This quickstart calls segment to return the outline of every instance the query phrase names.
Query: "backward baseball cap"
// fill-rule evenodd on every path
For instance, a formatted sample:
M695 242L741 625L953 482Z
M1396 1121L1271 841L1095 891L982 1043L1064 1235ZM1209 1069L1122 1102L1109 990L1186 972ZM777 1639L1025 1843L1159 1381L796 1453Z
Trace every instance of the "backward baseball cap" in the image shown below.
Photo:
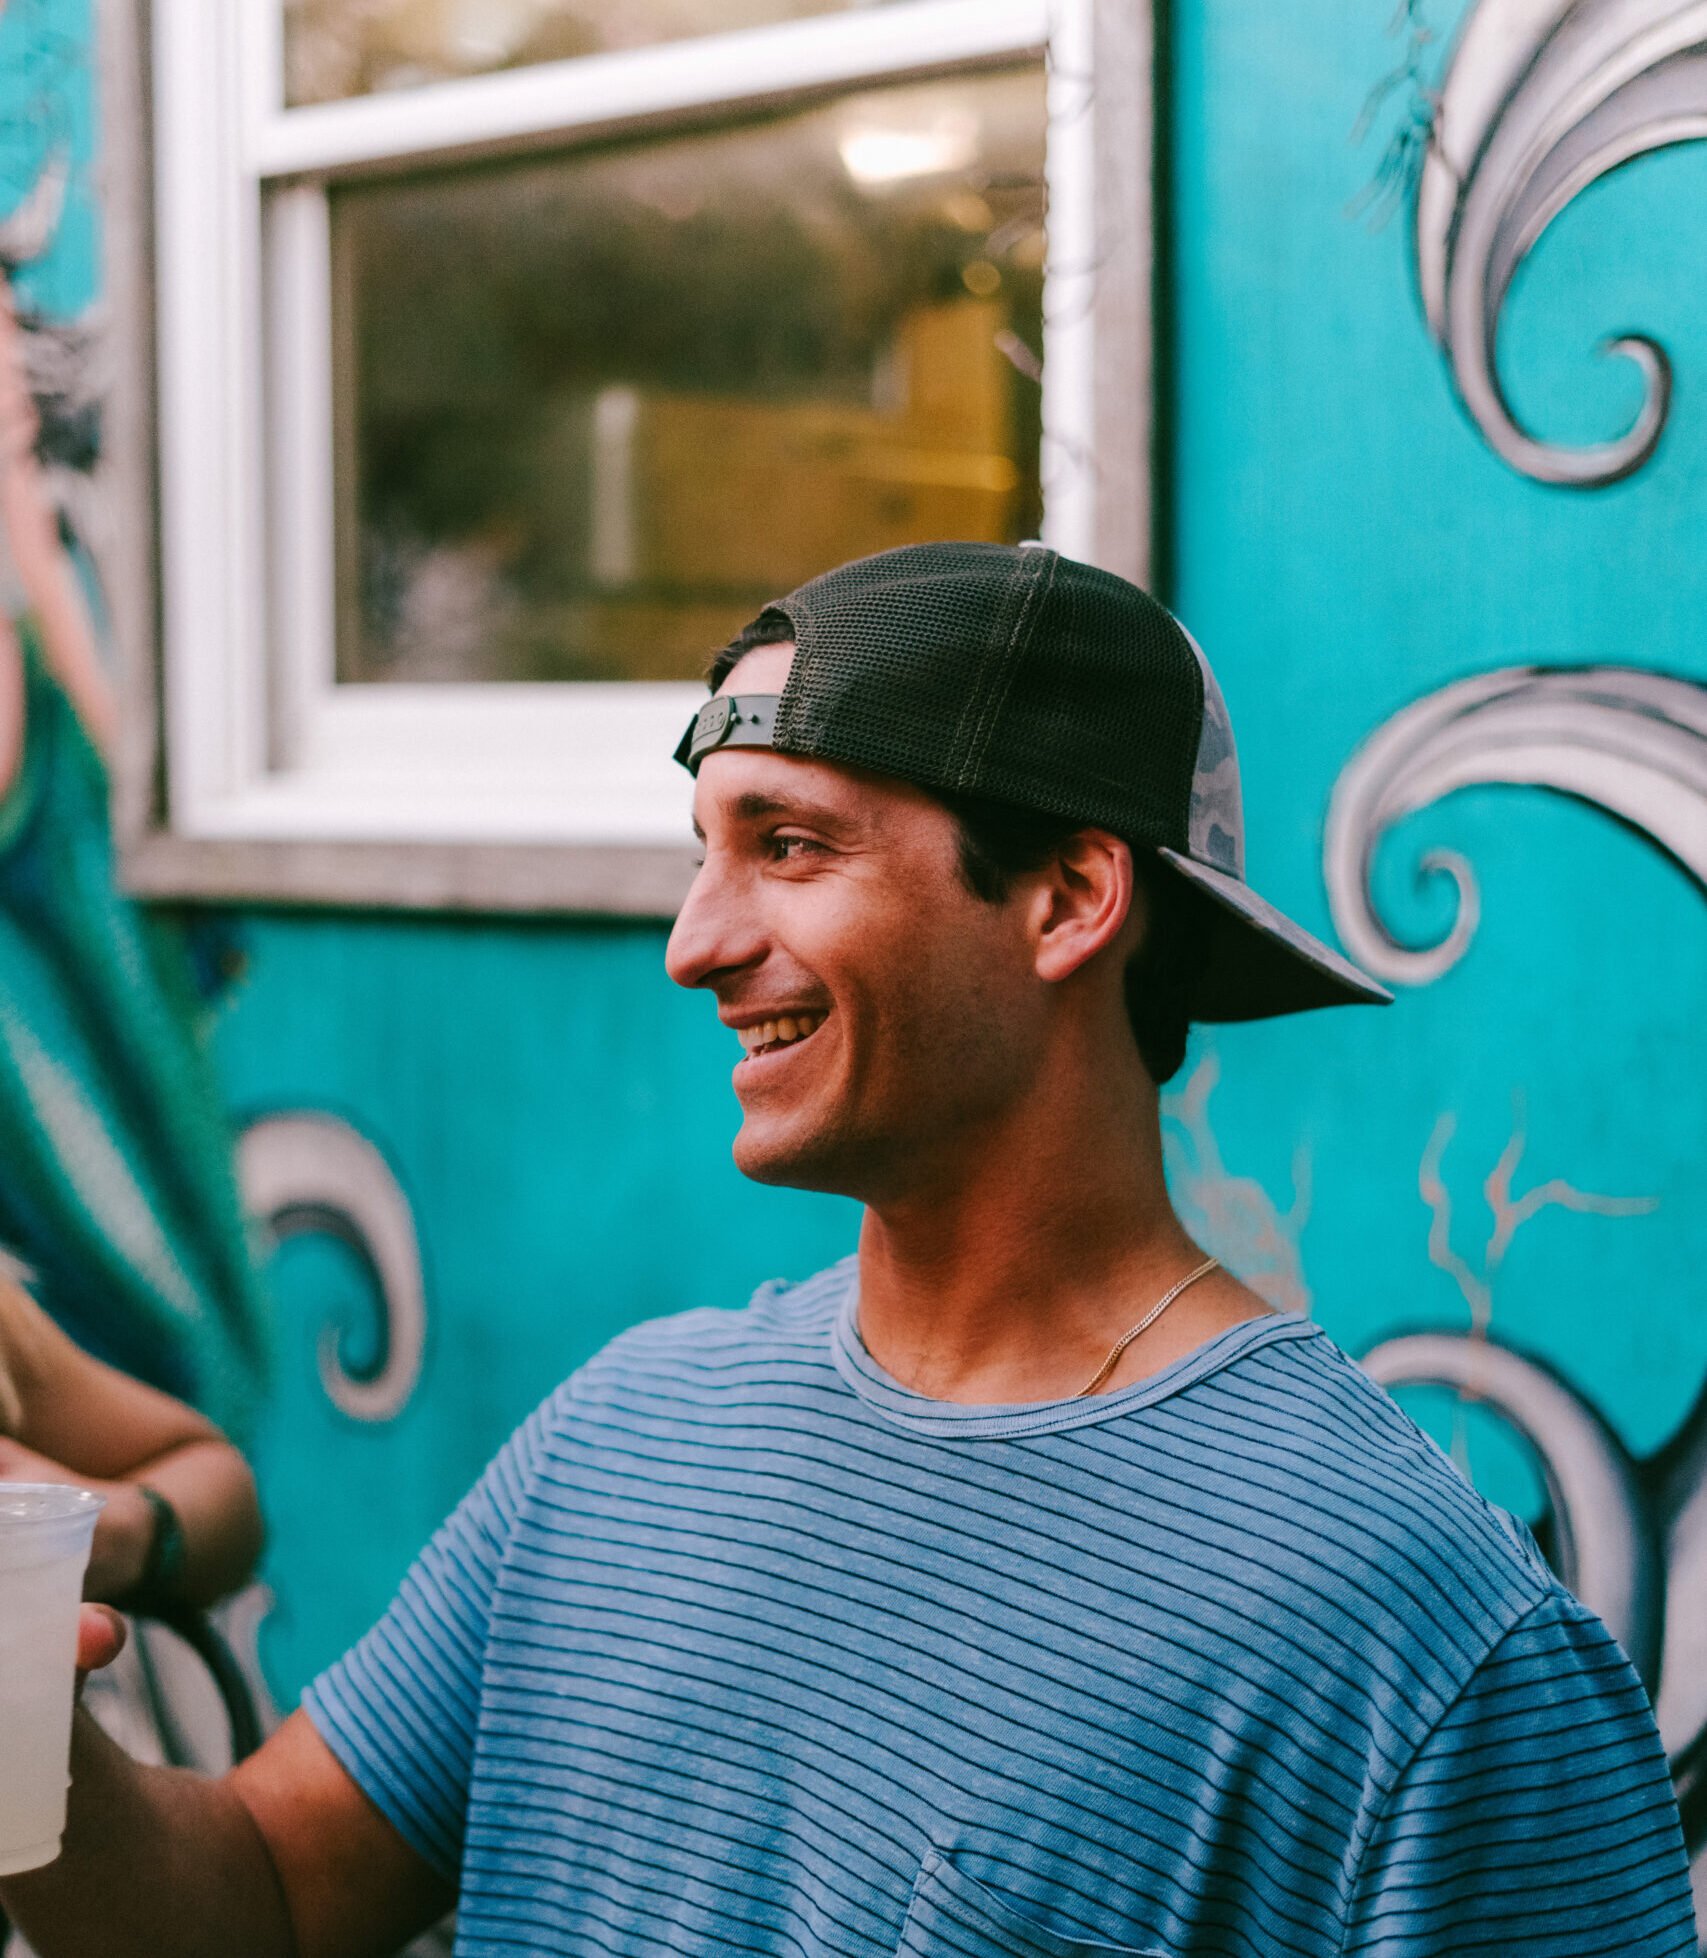
M675 754L695 774L705 755L723 746L769 747L780 753L861 767L933 790L987 798L1108 830L1155 857L1214 901L1214 931L1190 1015L1202 1021L1244 1021L1336 1004L1389 1003L1392 994L1260 898L1245 881L1238 761L1228 712L1207 661L1188 632L1155 600L1125 579L1036 545L948 542L899 547L818 576L764 609L753 624L786 622L797 650L781 696L716 696L692 722Z

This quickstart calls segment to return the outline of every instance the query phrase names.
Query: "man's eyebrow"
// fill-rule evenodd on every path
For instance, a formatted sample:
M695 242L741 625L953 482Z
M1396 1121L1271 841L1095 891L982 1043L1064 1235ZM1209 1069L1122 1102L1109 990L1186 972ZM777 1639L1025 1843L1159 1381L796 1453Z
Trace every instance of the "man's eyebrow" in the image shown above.
M750 822L772 817L781 817L843 829L849 826L849 818L827 804L800 797L783 798L752 790L738 797L732 806L731 813L738 820Z

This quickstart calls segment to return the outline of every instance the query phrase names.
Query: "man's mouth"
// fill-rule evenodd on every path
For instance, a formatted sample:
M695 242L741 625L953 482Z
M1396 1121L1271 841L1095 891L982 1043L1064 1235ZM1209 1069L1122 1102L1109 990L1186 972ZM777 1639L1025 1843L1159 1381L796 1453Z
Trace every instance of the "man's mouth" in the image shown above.
M806 1039L822 1024L827 1015L822 1012L800 1012L785 1014L735 1030L748 1058L775 1052Z

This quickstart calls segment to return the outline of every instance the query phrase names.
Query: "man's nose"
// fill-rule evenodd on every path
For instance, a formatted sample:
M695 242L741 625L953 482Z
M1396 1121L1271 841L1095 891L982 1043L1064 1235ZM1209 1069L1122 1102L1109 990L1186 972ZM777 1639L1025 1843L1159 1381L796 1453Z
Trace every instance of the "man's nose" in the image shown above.
M746 881L734 875L718 853L708 850L670 933L665 960L667 973L677 984L688 988L714 985L719 974L752 965L764 956L763 930Z

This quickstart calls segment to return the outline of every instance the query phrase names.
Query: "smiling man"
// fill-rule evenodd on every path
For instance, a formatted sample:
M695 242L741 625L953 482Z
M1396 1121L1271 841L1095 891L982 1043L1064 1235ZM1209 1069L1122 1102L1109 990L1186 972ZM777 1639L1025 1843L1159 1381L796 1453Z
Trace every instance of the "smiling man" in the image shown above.
M1253 1018L1385 995L1247 888L1232 730L1208 667L1177 622L1133 586L1040 548L911 547L829 573L767 610L717 663L714 697L682 741L706 856L667 951L673 977L711 992L739 1043L737 1162L758 1180L854 1195L866 1205L857 1256L799 1286L767 1285L745 1310L692 1313L626 1333L544 1403L422 1555L391 1609L256 1758L219 1784L139 1770L82 1725L66 1854L57 1868L0 1887L43 1954L383 1954L459 1895L459 1952L1062 1958L1464 1958L1659 1958L1696 1949L1679 1819L1643 1690L1606 1631L1555 1583L1523 1529L1485 1503L1314 1325L1268 1309L1184 1233L1163 1179L1157 1101L1195 1019Z

